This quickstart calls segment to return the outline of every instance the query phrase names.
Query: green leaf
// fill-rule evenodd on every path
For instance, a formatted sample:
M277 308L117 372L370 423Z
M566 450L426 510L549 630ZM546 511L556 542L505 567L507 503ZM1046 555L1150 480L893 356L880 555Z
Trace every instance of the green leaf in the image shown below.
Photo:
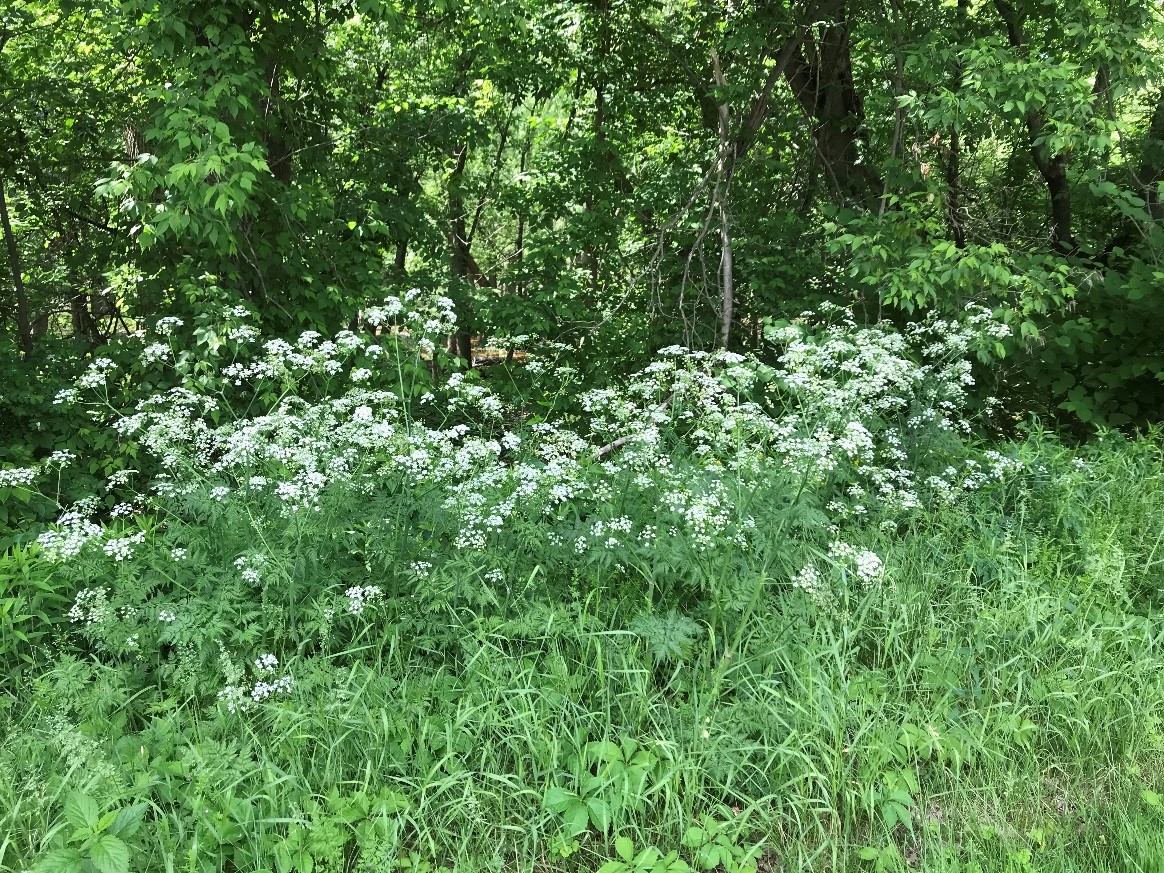
M615 839L615 848L616 852L625 862L630 863L634 856L634 848L632 840L624 836Z
M65 802L64 814L69 823L77 828L84 828L95 829L100 817L100 810L98 804L92 798L78 792L72 792Z
M84 855L78 850L74 848L66 848L51 851L39 861L35 868L36 873L79 873L85 860Z
M577 800L577 795L561 787L555 786L547 790L543 800L543 805L547 808L555 812L562 813Z
M705 830L698 826L690 826L684 834L681 841L683 846L693 848L701 846L706 842L707 838Z
M121 837L130 837L138 830L144 817L147 806L144 802L120 809L109 830L111 834Z
M98 838L90 847L90 861L102 873L127 873L129 864L129 851L127 845L119 838L110 834L105 834Z
M604 833L608 831L610 826L612 817L609 803L606 799L599 797L589 797L586 801L586 805L589 810L589 818L594 827Z
M571 835L577 835L587 830L589 819L588 812L586 806L579 802L575 802L564 814L567 832Z
M716 844L712 843L700 847L695 856L696 863L704 870L711 870L720 865L722 858L722 852L721 847Z

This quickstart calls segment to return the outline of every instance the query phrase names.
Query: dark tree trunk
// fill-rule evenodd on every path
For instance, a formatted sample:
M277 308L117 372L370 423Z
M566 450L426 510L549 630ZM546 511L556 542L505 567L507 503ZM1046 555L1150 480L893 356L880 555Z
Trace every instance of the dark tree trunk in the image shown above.
M1046 126L1046 118L1037 109L1031 108L1026 111L1025 119L1030 143L1029 148L1033 160L1046 186L1050 200L1051 240L1052 248L1063 254L1074 254L1077 248L1072 229L1071 193L1066 171L1066 153L1051 154L1045 142L1040 141ZM994 4L1005 24L1010 45L1016 49L1024 47L1023 21L1015 9L1007 0L994 0Z
M272 63L266 71L270 97L264 114L265 130L264 136L268 164L273 178L286 187L291 184L293 166L291 149L288 143L287 132L283 119L284 107L281 97L281 88L280 71L277 64Z
M947 221L952 239L958 249L964 249L966 244L965 231L961 213L962 204L961 197L960 161L961 137L956 122L950 129L949 138L949 150L946 165L947 201ZM958 0L957 13L957 35L960 42L964 39L966 30L966 20L968 8L968 0ZM952 74L952 84L955 91L960 90L964 71L960 60L954 67Z
M77 294L70 299L70 313L74 334L82 338L91 349L101 344L100 328L93 314L90 302L85 294Z
M961 213L962 206L960 180L960 134L957 128L952 128L950 134L949 156L947 160L946 170L947 192L947 221L952 239L958 249L964 249L966 244L965 230Z
M733 314L735 304L734 281L734 263L729 221L728 202L730 187L729 173L733 166L732 155L733 148L730 136L730 107L726 102L718 105L718 116L719 154L717 159L716 180L713 196L720 224L721 252L720 271L721 301L720 324L720 345L726 350L730 345ZM715 84L722 90L726 88L726 82L717 53L713 50L711 54Z
M1154 220L1164 221L1164 202L1158 184L1164 180L1164 89L1161 89L1145 140L1142 151L1141 164L1138 175L1138 181L1150 214Z
M592 131L595 153L594 178L585 196L584 207L588 214L594 214L595 188L604 186L610 174L610 162L606 147L606 132L604 127L607 95L607 86L605 69L607 57L611 49L611 37L608 0L598 0L596 8L599 19L599 35L596 47L597 67L595 74L595 99ZM589 264L591 292L597 298L600 281L599 247L596 241L584 255Z
M23 280L19 251L12 228L7 207L4 185L0 181L0 223L5 241L16 299L16 318L19 340L23 354L26 359L31 358L34 352L33 337L27 296Z
M821 26L816 34L809 34L797 47L787 67L787 80L798 103L812 122L813 141L826 175L835 191L843 199L871 208L881 195L883 186L881 179L862 153L866 145L863 102L853 83L850 50L850 35L845 19L844 2L821 4L815 11L817 20L832 20Z
M461 188L469 147L462 143L455 147L452 155L456 163L448 184L449 249L452 296L457 309L458 326L450 341L450 352L465 360L468 366L472 367L472 355L470 325L471 312L470 293L470 266L471 258L463 197Z

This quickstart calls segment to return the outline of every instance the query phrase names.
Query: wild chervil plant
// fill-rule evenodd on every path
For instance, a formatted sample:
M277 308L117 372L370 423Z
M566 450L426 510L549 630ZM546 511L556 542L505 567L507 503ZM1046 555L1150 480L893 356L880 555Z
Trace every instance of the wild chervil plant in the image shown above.
M888 527L956 494L1002 480L1018 463L994 453L976 457L964 445L970 352L1006 330L975 309L960 323L931 319L899 333L887 327L857 328L847 313L820 327L810 314L769 334L784 350L775 369L730 353L706 354L673 347L620 388L584 393L585 419L506 427L513 418L485 385L458 372L434 382L430 360L436 337L454 325L450 300L412 293L364 313L375 334L365 338L346 330L330 341L308 331L295 344L263 340L240 308L194 331L203 359L182 350L177 319L162 319L154 337L145 337L139 371L122 374L109 359L98 359L60 401L86 403L158 469L147 491L128 492L104 527L91 521L92 506L71 507L39 541L47 559L68 562L79 579L111 579L113 584L82 588L70 617L96 645L124 657L148 645L164 671L217 661L219 641L243 658L255 643L298 656L348 644L379 607L428 609L518 603L554 584L588 573L640 579L646 612L699 601L717 611L743 610L752 591L737 584L731 567L757 547L756 525L797 534L776 552L756 557L774 575L827 601L818 561L867 586L883 574L879 557L840 540L845 521L873 512ZM174 385L123 412L114 408L115 382L156 371L155 383ZM551 565L556 573L530 586L539 569ZM226 700L241 699L237 682L228 682ZM148 507L158 526L136 519Z
M1164 505L1143 483L1161 470L1158 450L1112 445L1088 462L1035 440L1009 454L977 450L971 438L970 357L1004 330L977 309L958 322L930 319L905 328L858 326L843 309L770 326L771 366L738 355L671 348L616 388L582 393L573 414L530 420L501 400L477 373L445 372L435 341L454 324L448 300L414 293L367 312L370 331L268 342L239 308L193 326L162 320L131 368L100 360L64 396L116 431L136 465L111 478L112 512L89 500L69 507L27 552L72 596L62 615L61 659L32 678L25 707L2 714L15 728L0 746L13 805L3 863L50 865L66 857L99 868L111 843L70 842L64 797L86 796L103 809L144 808L142 827L128 846L127 869L335 870L531 868L550 861L574 869L698 869L766 863L817 864L832 851L884 863L958 844L992 849L978 798L1003 775L1032 786L1021 812L1036 827L1046 776L1031 777L1031 760L1142 762L1161 746L1160 631L1148 620ZM1117 787L1088 782L1086 791L1158 791L1156 778L1126 773ZM1128 490L1120 512L1095 502L1104 480ZM4 475L29 484L68 457ZM121 409L127 384L157 387ZM570 379L542 366L548 386Z

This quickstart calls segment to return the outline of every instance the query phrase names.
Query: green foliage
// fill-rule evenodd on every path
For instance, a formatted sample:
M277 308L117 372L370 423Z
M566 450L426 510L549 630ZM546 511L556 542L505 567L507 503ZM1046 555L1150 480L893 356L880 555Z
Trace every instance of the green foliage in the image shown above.
M637 617L632 625L632 630L644 639L657 665L675 661L685 661L689 659L693 645L700 635L701 629L696 622L673 609L663 616L645 613Z
M126 873L130 870L131 852L126 840L131 840L140 828L147 808L144 803L104 811L99 803L90 796L73 791L66 797L63 810L64 824L61 833L68 829L72 830L63 840L65 847L50 850L37 865L35 869L44 873Z
M37 545L12 546L0 555L0 657L10 664L14 661L32 664L41 648L48 642L68 602L69 589L61 578L52 572L52 568L39 559ZM17 669L13 666L11 670L14 675Z
M610 741L590 741L569 762L573 788L554 786L546 790L542 803L546 808L562 816L566 836L577 836L591 827L604 834L608 833L613 822L619 819L628 811L642 811L649 800L662 786L655 778L660 767L660 759L648 748L642 748L634 739L625 739L618 743Z
M615 848L618 859L609 861L598 868L598 873L689 873L693 869L674 851L664 854L652 846L647 846L636 853L632 839L625 837L620 837L615 840Z
M29 579L109 591L75 599L76 618L53 651L40 639L24 677L0 704L0 825L8 835L0 863L20 869L156 869L181 862L197 869L426 870L533 866L628 871L751 870L778 860L796 865L828 853L868 869L985 870L1036 864L1111 865L1157 852L1164 651L1158 630L1162 453L1157 440L1106 439L1079 453L1037 434L1015 449L1025 465L991 488L887 528L883 509L841 522L846 540L882 555L886 572L863 584L838 554L830 602L769 574L763 555L795 547L796 539L765 523L769 543L748 560L726 563L756 595L748 612L713 606L736 586L689 587L680 606L640 607L654 551L639 552L637 572L550 560L502 585L483 576L480 565L512 567L516 539L501 539L468 562L430 525L371 527L367 520L384 513L365 500L349 510L330 498L304 522L280 527L280 508L244 496L183 498L197 526L168 513L166 525L137 522L145 538L120 562L103 553L51 565L29 548L5 558ZM403 569L417 558L437 564L426 577ZM66 610L59 599L44 607L50 620ZM132 815L143 817L137 831L116 822ZM262 536L267 562L251 561ZM278 652L274 667L257 653Z
M652 873L854 870L959 873L1164 869L1164 564L1162 284L1164 280L1164 17L1157 3L674 4L496 2L21 0L0 9L0 253L0 869L52 873L546 870ZM1077 439L1070 448L1032 423L1031 413Z
M0 343L0 365L6 374L5 388L0 394L0 464L4 466L24 466L51 458L54 452L67 451L76 462L52 465L33 487L0 485L0 548L32 538L43 523L55 518L62 504L68 504L93 493L107 476L128 465L119 440L109 430L79 414L78 410L53 403L54 397L80 374L80 364L70 343L41 344L46 357L31 364L20 361L13 346Z
M694 863L697 869L708 870L722 869L728 873L756 873L756 861L762 849L759 845L746 849L737 843L738 830L706 814L698 825L692 825L683 833L682 844L694 852Z

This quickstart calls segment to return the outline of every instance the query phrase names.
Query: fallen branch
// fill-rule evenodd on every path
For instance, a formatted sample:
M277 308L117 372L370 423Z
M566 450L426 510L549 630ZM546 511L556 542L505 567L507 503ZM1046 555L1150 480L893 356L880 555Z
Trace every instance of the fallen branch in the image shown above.
M629 434L618 438L603 446L597 449L595 453L595 460L600 460L625 446L634 436ZM672 392L659 406L655 408L654 412L660 412L669 408L675 397L675 392Z

